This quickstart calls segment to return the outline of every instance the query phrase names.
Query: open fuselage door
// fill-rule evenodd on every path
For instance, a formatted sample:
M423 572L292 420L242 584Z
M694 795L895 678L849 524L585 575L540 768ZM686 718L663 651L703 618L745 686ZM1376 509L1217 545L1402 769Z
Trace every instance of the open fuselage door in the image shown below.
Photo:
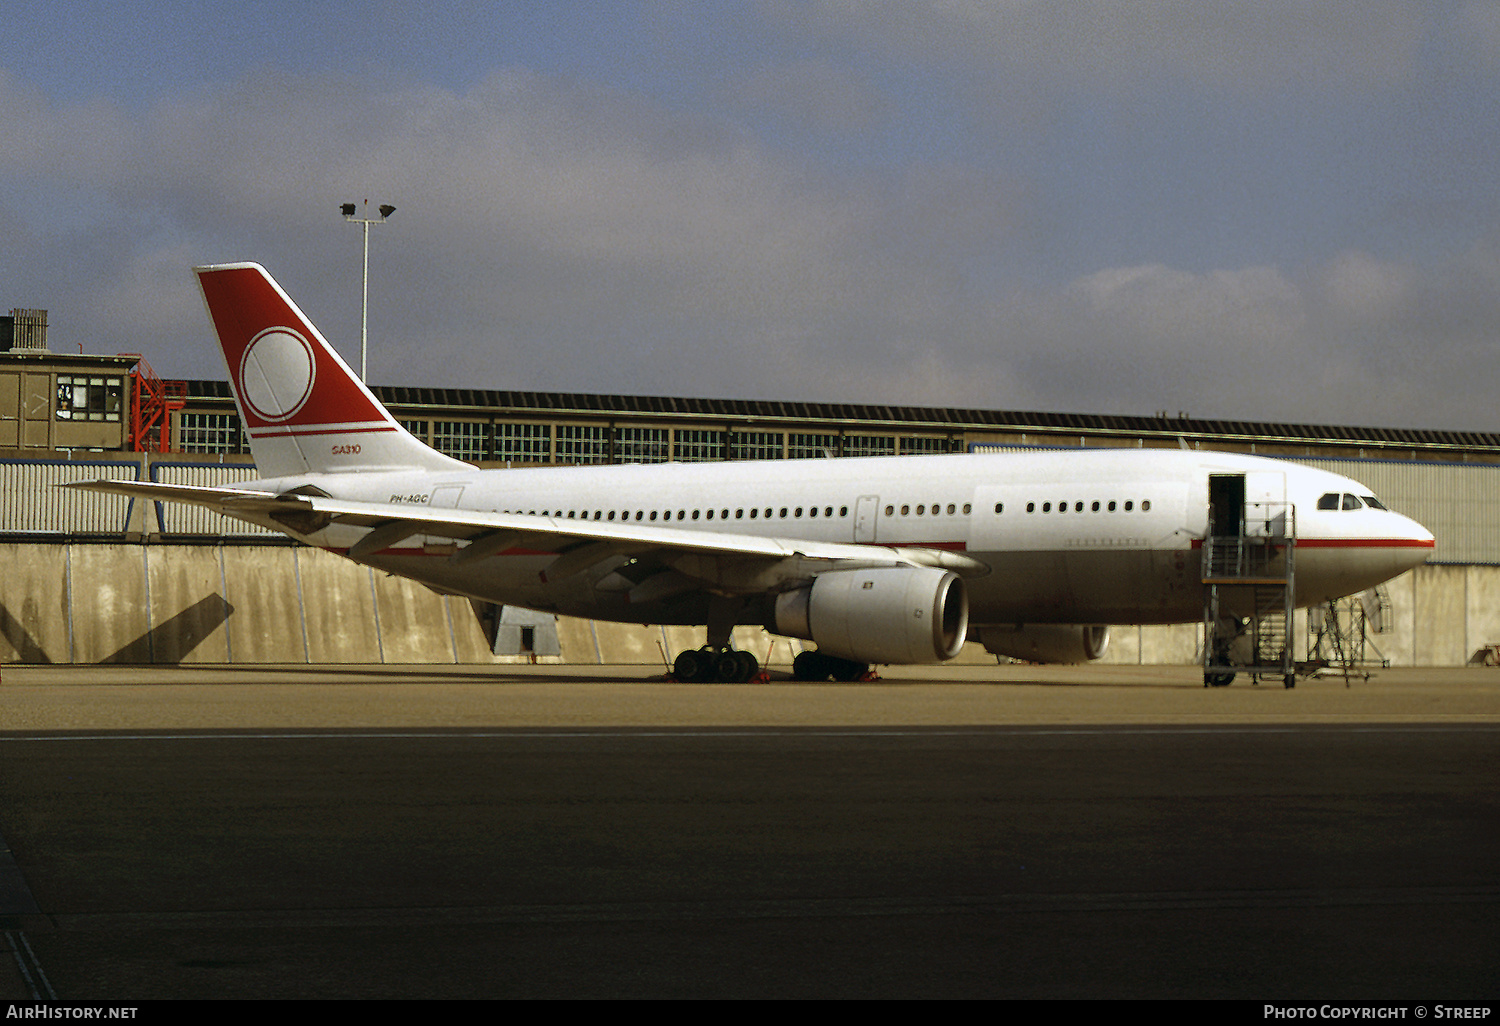
M1209 536L1205 541L1204 575L1205 627L1204 667L1206 684L1223 684L1233 679L1236 665L1257 675L1281 674L1289 687L1294 680L1291 632L1294 592L1295 514L1286 499L1286 474L1278 471L1256 471L1238 474L1209 474Z

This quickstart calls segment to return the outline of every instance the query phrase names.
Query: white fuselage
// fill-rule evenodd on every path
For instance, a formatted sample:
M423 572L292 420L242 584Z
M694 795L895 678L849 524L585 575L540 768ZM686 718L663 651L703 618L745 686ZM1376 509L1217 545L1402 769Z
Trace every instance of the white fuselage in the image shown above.
M1211 475L1242 479L1243 502L1272 518L1293 509L1296 542L1296 602L1305 605L1364 590L1423 562L1432 550L1432 535L1405 516L1360 501L1354 508L1318 509L1326 495L1369 497L1370 491L1352 479L1293 464L1252 456L1184 450L1059 450L1001 454L410 472L323 473L247 485L276 493L311 484L334 498L384 504L519 514L564 523L577 520L800 541L854 544L954 554L965 562L972 623L1117 623L1189 622L1202 616L1201 545L1209 529ZM630 622L702 622L702 592L662 589L659 596L641 593L628 551L550 583L545 575L558 554L514 547L471 563L451 558L460 547L450 539L419 535L355 558L445 591L579 616ZM298 538L345 554L365 536L365 529L335 525Z

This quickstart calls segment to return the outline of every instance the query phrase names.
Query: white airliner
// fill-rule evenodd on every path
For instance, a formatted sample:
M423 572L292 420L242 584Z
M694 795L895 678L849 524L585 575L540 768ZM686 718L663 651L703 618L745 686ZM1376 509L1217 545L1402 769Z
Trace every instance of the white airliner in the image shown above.
M452 594L587 618L634 623L707 625L707 647L678 655L673 669L684 680L744 681L758 673L756 658L728 647L735 624L763 624L770 632L816 642L793 666L799 679L855 679L873 664L932 663L952 659L970 637L993 652L1042 661L1083 661L1101 656L1112 624L1195 622L1204 616L1201 548L1208 533L1220 534L1289 533L1287 510L1295 510L1295 603L1301 607L1361 591L1423 563L1434 537L1416 522L1388 510L1355 480L1310 468L1253 456L1184 450L1109 450L483 470L440 454L403 430L261 266L240 262L196 269L261 478L230 489L107 481L77 483L95 490L201 505Z

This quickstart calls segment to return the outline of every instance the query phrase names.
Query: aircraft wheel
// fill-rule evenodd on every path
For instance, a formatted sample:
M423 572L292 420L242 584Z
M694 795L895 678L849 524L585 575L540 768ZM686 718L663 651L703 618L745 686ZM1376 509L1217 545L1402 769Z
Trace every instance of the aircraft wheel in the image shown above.
M737 680L742 683L751 681L757 674L760 668L758 660L753 654L743 651L736 653L736 657L740 664L740 671Z
M695 683L706 680L713 669L713 665L708 654L692 650L685 650L676 657L673 664L673 674L680 682Z
M793 664L793 676L796 681L826 681L830 675L826 665L826 657L815 651L804 651L795 658Z
M1223 672L1219 673L1205 673L1204 678L1205 686L1212 687L1221 687L1229 685L1234 679L1236 675L1232 672Z
M714 681L721 683L740 683L748 680L748 676L742 676L743 665L739 657L740 653L727 650L716 655L713 660Z
M840 658L834 658L829 660L833 664L830 671L835 681L844 682L857 682L870 670L869 664L857 662Z

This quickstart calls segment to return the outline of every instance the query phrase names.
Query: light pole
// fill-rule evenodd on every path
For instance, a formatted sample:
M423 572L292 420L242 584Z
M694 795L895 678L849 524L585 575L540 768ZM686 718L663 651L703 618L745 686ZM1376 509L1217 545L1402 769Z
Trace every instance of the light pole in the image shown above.
M385 204L378 206L379 217L357 217L357 206L353 203L341 204L341 211L347 222L360 223L363 227L362 315L360 377L361 381L365 381L367 376L368 300L368 277L369 225L383 223L396 209L393 205ZM364 204L368 207L368 198Z

